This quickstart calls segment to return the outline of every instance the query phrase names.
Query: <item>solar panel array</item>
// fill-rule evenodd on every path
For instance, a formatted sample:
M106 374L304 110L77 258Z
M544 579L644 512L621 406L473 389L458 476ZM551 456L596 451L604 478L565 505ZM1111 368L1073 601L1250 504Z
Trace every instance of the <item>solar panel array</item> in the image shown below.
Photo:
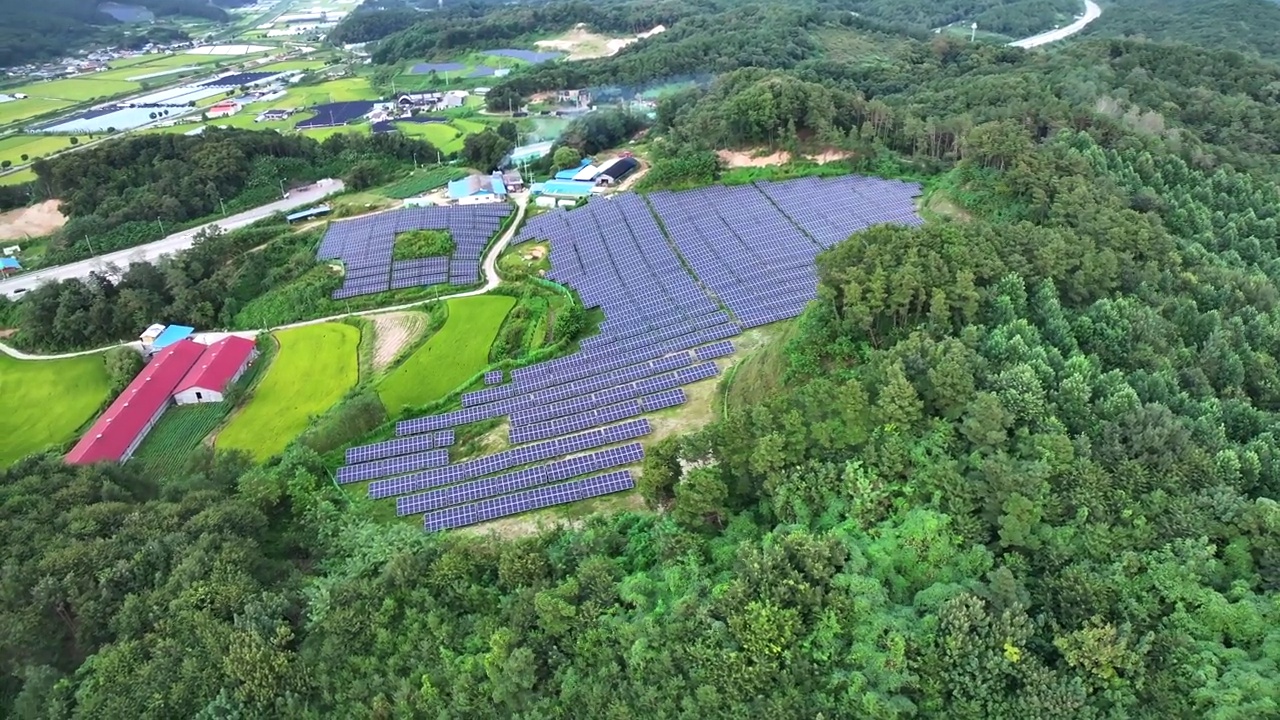
M587 473L616 466L636 453L616 446L567 460L556 458L640 437L651 427L640 415L688 402L684 386L718 375L716 360L735 352L731 339L746 328L797 316L816 295L815 256L824 249L875 223L921 224L912 200L921 194L919 185L858 177L765 183L643 196L625 194L595 200L572 212L553 211L529 220L515 242L547 238L551 243L549 279L575 289L586 306L603 308L605 318L599 334L582 340L578 353L510 371L485 374L485 388L462 395L460 409L396 423L398 439L432 436L471 422L508 417L512 449L477 459L377 478L368 486L371 498L396 497L399 514L428 513L423 522L428 530L449 528L632 487L630 475L624 472L551 485Z
M545 484L561 481L595 472L637 463L643 459L644 452L641 443L631 443L542 465L534 466L482 479L397 498L397 515L402 516L423 513L454 505L496 496Z
M349 465L414 453L437 448L448 447L454 443L454 430L446 430L431 434L427 434L395 439L347 449L345 455L345 462Z
M427 514L424 518L424 530L435 531L461 527L531 510L544 508L631 489L635 486L630 471L622 470L593 477L550 486L535 488L473 503L444 509Z
M350 483L397 475L414 471L446 465L449 460L448 450L434 449L407 455L400 455L383 459L343 466L337 470L336 478L339 483Z
M652 430L648 421L642 418L582 433L522 446L443 467L431 468L396 477L376 480L369 485L369 496L374 499L395 496L473 479L518 467L637 438L649 434Z
M318 260L342 260L346 270L343 285L333 293L334 300L398 289L440 284L469 285L479 281L481 254L511 209L507 204L485 204L480 205L419 208L407 208L331 224L317 251ZM421 229L448 229L456 248L451 256L398 260L392 259L396 234Z

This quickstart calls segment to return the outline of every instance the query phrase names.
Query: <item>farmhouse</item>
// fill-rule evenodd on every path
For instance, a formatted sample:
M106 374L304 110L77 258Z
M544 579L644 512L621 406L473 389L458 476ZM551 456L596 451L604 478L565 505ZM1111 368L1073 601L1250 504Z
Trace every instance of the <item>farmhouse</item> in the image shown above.
M203 353L205 347L188 340L183 340L160 353L150 361L85 434L66 457L69 464L87 464L105 461L123 462L128 459L168 407L174 390Z
M472 204L503 201L507 195L507 189L500 173L495 173L491 176L473 175L448 183L448 197L459 204Z
M65 457L69 464L87 464L107 461L126 462L170 405L222 401L227 387L241 376L257 355L253 341L232 336L207 347L185 337L157 353Z
M225 389L239 379L257 356L255 344L252 340L231 336L209 346L195 364L178 384L173 395L174 402L179 405L205 402L223 402Z
M6 276L21 271L22 267L20 263L16 258L10 257L0 258L0 276Z
M286 120L291 114L289 110L277 109L271 109L260 114L255 120L255 122L274 121Z
M210 118L218 118L230 116L238 113L241 107L237 102L230 100L224 100L208 108L205 113Z
M428 92L426 93L401 93L397 98L397 104L401 107L410 107L433 106L439 103L443 98L442 94L435 92Z

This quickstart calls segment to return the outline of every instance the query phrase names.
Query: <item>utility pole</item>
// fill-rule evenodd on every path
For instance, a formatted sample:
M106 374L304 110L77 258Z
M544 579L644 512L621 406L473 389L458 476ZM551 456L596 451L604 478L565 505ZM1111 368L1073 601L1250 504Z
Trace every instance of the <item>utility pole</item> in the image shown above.
M228 214L227 213L224 200L219 196L219 201L224 217Z
M418 169L418 162L416 152L415 150L413 154L413 159L415 171Z
M281 194L282 199L286 197L285 191L283 185L283 178L279 178L279 183Z
M88 235L86 233L85 238L87 244L88 244L91 254L96 254L93 250L91 241Z
M975 22L971 24L971 42L975 41L976 37L976 31L979 25Z
M160 216L157 216L157 220L161 236L163 236L164 235L163 224Z

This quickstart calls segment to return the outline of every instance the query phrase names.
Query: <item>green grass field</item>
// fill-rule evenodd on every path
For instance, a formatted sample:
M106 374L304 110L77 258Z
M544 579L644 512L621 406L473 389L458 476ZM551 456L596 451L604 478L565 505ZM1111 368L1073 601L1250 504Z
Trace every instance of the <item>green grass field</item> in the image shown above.
M68 107L74 104L71 101L39 97L29 97L26 99L0 103L0 126L27 120L47 113Z
M465 138L465 134L449 124L435 123L421 123L401 122L394 125L404 136L425 140L446 153L451 153L462 149Z
M0 466L5 466L26 455L72 439L76 431L88 422L106 399L108 391L108 377L103 357L98 354L66 359L39 361L18 361L0 353Z
M280 452L307 427L313 417L326 411L357 383L359 374L357 352L360 336L359 329L338 322L278 331L279 352L244 408L218 436L216 444L219 449L240 449L248 451L258 460L264 460Z
M449 123L461 132L467 134L472 134L484 131L488 126L482 123L470 120L462 119L455 119Z
M5 186L22 184L37 179L34 171L29 168L25 168L16 172L4 175L0 175L0 186Z
M63 136L29 135L15 135L7 137L0 138L0 161L8 160L14 165L19 165L25 162L20 158L24 154L28 155L30 161L71 147L69 137Z
M289 89L285 97L272 103L272 105L282 107L306 107L334 102L341 102L361 100L376 100L379 96L370 85L367 78L355 77L357 78L343 78L322 83L314 86L296 87Z
M268 64L253 69L256 71L273 71L277 72L307 70L319 69L325 67L325 59L313 59L311 60L301 59L299 60L287 60Z
M139 83L122 80L99 79L95 77L63 79L30 84L13 90L13 92L25 93L34 98L52 98L76 102L80 102L98 98L107 98L137 90L141 87Z
M169 408L139 447L130 461L143 465L151 475L166 476L182 469L190 455L217 426L225 416L229 409L225 403L200 403Z
M514 297L487 295L448 300L449 315L445 325L403 363L388 374L378 385L377 392L391 415L395 415L406 408L424 405L443 398L488 365L489 350L506 316L516 302Z

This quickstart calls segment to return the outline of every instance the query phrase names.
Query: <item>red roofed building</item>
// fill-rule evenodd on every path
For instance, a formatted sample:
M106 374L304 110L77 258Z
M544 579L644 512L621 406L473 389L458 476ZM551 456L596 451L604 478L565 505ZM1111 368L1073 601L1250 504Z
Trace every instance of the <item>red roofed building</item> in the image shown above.
M241 376L257 355L255 341L234 336L230 336L209 346L178 384L174 391L173 399L178 405L205 402L223 402L225 389Z
M67 462L73 464L87 464L106 461L121 462L128 459L169 406L175 389L204 353L207 348L190 340L183 340L163 350L155 356L85 434L66 457Z

